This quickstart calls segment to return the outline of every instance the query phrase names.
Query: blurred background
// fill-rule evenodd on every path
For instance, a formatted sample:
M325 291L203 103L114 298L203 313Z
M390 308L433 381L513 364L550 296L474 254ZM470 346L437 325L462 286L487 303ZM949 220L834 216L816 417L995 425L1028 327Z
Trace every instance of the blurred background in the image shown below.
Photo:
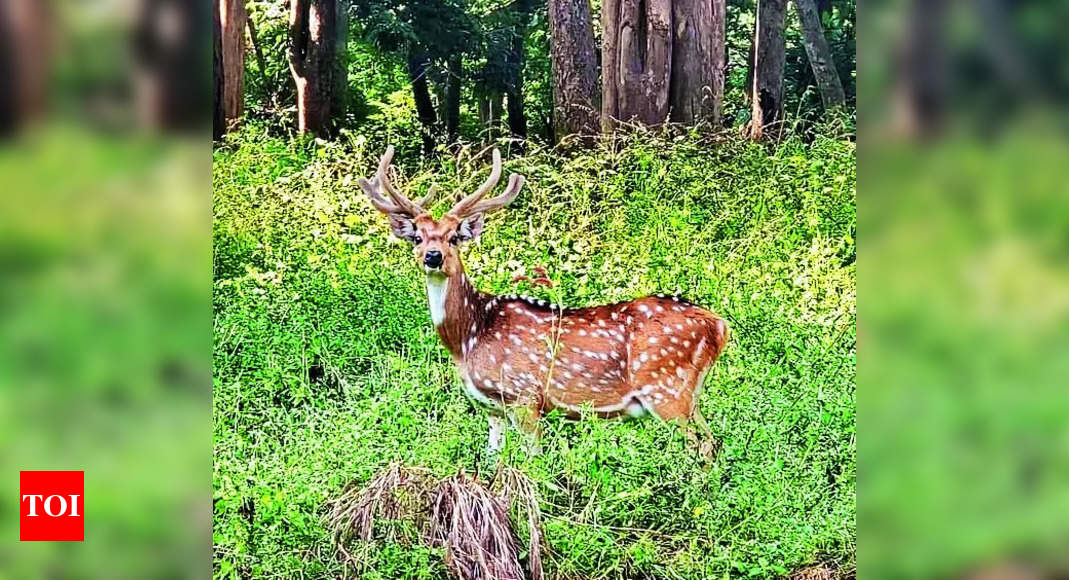
M210 358L211 112L211 5L204 2L109 0L80 1L0 0L0 450L0 578L119 578L204 577L210 574L211 512ZM18 542L19 470L85 470L85 543Z
M868 3L859 18L859 172L860 178L859 357L859 571L862 576L1023 578L1064 577L1069 570L1069 206L1067 130L1069 126L1069 39L1061 28L1069 19L1067 3L1030 0L918 0Z
M211 7L207 2L151 0L1 0L0 13L0 349L0 516L0 577L204 577L210 573L210 223ZM1069 573L1069 241L1068 147L1069 5L1045 0L899 0L868 3L859 18L858 114L862 199L860 422L859 572L873 577L1053 577ZM85 469L86 543L17 543L17 470Z

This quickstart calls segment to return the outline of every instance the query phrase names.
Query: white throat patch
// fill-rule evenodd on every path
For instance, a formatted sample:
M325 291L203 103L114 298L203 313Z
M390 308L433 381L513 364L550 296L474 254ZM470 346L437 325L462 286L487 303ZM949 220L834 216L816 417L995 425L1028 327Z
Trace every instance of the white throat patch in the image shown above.
M443 323L445 316L445 305L448 287L448 277L434 274L427 275L427 292L432 322L437 327Z

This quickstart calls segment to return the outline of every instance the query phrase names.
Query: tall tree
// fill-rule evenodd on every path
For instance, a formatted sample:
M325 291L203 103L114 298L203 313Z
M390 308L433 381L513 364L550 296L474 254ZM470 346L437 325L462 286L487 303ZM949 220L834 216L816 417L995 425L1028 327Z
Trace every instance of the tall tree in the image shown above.
M7 0L0 5L0 60L0 81L3 85L0 97L0 122L6 131L14 131L18 126L43 114L48 100L48 76L50 71L53 12L53 2L45 0Z
M825 112L845 106L845 95L843 87L834 63L828 43L826 39L817 6L814 0L793 0L803 29L805 50L820 91Z
M204 2L190 2L182 0L144 0L134 4L133 24L134 32L132 37L136 112L140 124L148 128L186 131L203 127L212 98L212 85L208 83L203 64L207 62L209 45L207 36L214 6Z
M591 21L589 0L549 0L548 7L551 36L551 62L553 82L555 135L559 139L571 134L595 134L598 127L597 83L597 63Z
M459 137L461 95L464 71L463 64L463 54L458 51L449 57L447 64L446 92L444 105L445 109L444 113L447 141L451 145L457 142Z
M226 131L226 119L224 107L225 80L224 75L222 51L222 28L220 20L220 0L213 0L213 140L220 140Z
M783 111L783 84L785 57L785 40L784 35L786 0L758 0L748 73L747 94L751 107L751 119L746 129L747 135L754 139L760 139L767 134L778 135Z
M337 121L344 115L346 101L347 79L345 56L348 23L347 10L347 0L290 0L289 41L289 62L292 75L296 84L298 105L298 129L303 133L327 134L333 130Z
M946 33L951 5L949 0L916 0L907 3L907 25L902 36L896 41L894 85L892 89L892 120L894 132L905 137L925 136L936 133L942 129L949 99L949 52Z
M726 31L726 0L673 0L673 35L669 93L672 121L690 123L706 121L716 126L719 122L724 90L724 71L726 63L725 37Z
M503 89L500 85L500 80L491 75L487 67L482 73L478 87L476 91L480 123L490 139L496 139L499 135L503 109Z
M2 3L0 7L0 78L7 79L7 85L4 90L0 90L0 139L7 137L14 133L19 125L20 118L19 103L17 97L19 80L16 55L15 26L10 15L11 7L8 3Z
M724 88L725 48L725 0L603 0L603 94L601 122L604 131L612 130L614 120L636 121L656 126L668 120L690 123L700 121L718 122Z
M527 121L524 106L523 81L523 73L525 62L525 48L528 26L534 6L533 0L516 0L512 17L513 22L509 47L506 54L505 65L505 91L507 99L508 125L512 136L522 140L527 138Z
M228 123L240 118L242 114L244 95L245 41L245 31L247 16L244 0L223 0L217 3L221 28L221 52L223 72L223 106L225 118Z
M431 97L427 78L431 63L430 59L426 52L413 46L413 50L408 59L408 73L413 92L418 118L420 122L423 152L427 154L433 153L436 144L437 126L437 117Z
M488 139L495 139L500 136L502 122L504 118L504 100L507 90L507 80L509 76L509 50L511 46L511 27L508 20L501 20L500 14L494 14L495 18L482 24L488 30L484 36L481 49L485 54L485 63L478 74L475 93L477 98L480 121Z

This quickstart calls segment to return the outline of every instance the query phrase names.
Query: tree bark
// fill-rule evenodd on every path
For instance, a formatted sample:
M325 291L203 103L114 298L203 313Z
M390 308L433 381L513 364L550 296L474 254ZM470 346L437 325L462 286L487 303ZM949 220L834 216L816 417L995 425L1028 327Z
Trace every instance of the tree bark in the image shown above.
M222 0L218 5L222 37L221 44L224 83L223 94L223 105L226 121L229 125L241 117L243 111L244 81L245 31L247 16L244 0Z
M597 78L597 62L588 0L549 0L548 7L551 36L551 64L553 80L555 135L560 139L571 134L593 135L598 131Z
M826 112L845 106L845 95L842 84L835 66L828 43L824 35L819 12L814 0L794 0L804 36L805 49L822 98L823 105Z
M605 26L605 49L603 53L603 69L612 69L611 75L606 75L606 86L611 79L615 89L602 102L602 125L611 130L614 121L636 121L655 126L667 121L670 110L669 88L672 65L672 0L604 0L603 5L603 18Z
M409 55L408 64L408 72L417 111L417 116L420 122L424 154L432 154L435 148L437 129L437 118L430 94L427 73L431 63L429 57L424 52L415 52Z
M461 103L461 94L463 75L463 57L459 52L450 56L448 63L448 74L445 99L445 120L447 141L451 145L457 143L459 139L460 107Z
M226 117L224 107L225 79L222 52L222 28L220 20L220 0L214 0L213 5L213 140L219 141L226 132Z
M347 0L290 0L289 61L291 72L296 84L298 104L298 128L300 132L325 136L334 130L337 122L344 114L347 83L344 60L344 50L347 33Z
M671 119L676 122L688 123L707 122L716 127L719 123L724 90L725 48L725 0L673 0L673 28L671 69L669 90L671 111Z
M746 129L747 136L756 140L766 136L774 138L779 134L783 111L783 83L785 56L785 40L784 35L786 0L758 0L753 39L752 56L748 77L750 81L747 92L751 107L751 119Z

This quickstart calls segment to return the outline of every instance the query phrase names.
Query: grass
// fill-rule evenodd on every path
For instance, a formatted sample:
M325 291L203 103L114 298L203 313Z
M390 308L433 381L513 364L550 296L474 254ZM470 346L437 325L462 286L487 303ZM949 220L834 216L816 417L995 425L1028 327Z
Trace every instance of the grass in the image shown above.
M580 156L565 156L552 151L505 152L506 169L526 174L529 183L510 209L491 218L481 241L464 252L466 270L480 289L501 293L519 291L548 298L547 290L513 284L514 275L542 265L558 285L552 292L570 306L594 305L660 292L678 292L728 318L734 337L708 378L700 405L723 446L716 463L706 470L677 428L654 421L565 420L552 415L544 420L543 455L528 458L520 435L510 431L503 459L537 483L548 550L542 560L548 578L685 578L778 577L814 563L852 570L855 562L855 154L851 142L821 135L808 143L794 137L773 148L728 138L715 144L690 135L637 134ZM384 145L349 133L336 143L274 139L249 126L216 151L214 165L214 564L216 577L273 576L339 576L346 572L332 551L326 506L352 480L365 482L393 461L446 477L461 468L488 477L494 466L485 455L487 417L464 397L449 358L430 325L422 278L406 245L389 238L386 222L359 193L355 178L369 174ZM363 578L438 578L445 574L441 551L394 540L367 552ZM485 177L485 161L400 159L404 185L421 194L433 182L445 191L470 190Z

